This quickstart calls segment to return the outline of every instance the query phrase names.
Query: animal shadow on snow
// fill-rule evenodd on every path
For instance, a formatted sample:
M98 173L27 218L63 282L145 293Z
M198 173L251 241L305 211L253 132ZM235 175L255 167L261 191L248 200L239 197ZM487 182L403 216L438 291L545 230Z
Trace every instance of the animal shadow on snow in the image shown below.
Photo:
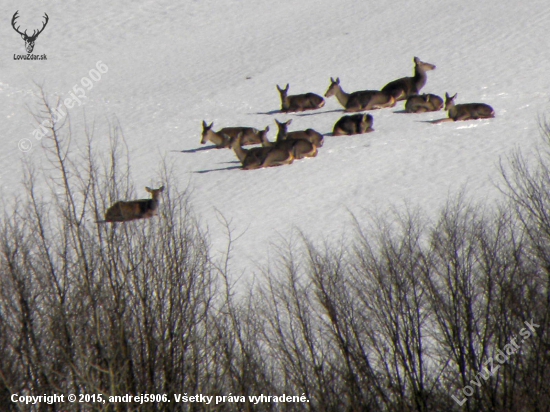
M322 114L329 113L344 112L344 110L342 109L336 109L334 110L314 111L303 113L291 113L293 114L301 117L317 115Z
M238 161L232 161L230 162L226 162L224 163L236 164L238 164L234 166L230 166L216 169L210 169L195 171L193 173L203 174L206 173L221 171L232 170L237 169L241 169L241 163Z
M277 114L286 113L279 109L280 110L274 110L266 112L263 112L249 113L247 114L257 115L255 114L262 115L272 115Z
M448 118L439 118L441 119L427 120L416 120L416 122L432 124L436 124L442 120L446 119Z
M210 146L199 147L194 149L182 150L173 150L173 152L184 153L193 153L210 150L212 149L216 150L220 150L214 145L208 145Z
M285 112L281 110L274 110L267 112L262 112L250 113L248 114L257 115L255 114L264 115L285 114L289 115L302 116L300 117L311 116L327 113L341 112L345 111L342 109L338 109L334 110L326 110L322 111L318 110L305 112Z

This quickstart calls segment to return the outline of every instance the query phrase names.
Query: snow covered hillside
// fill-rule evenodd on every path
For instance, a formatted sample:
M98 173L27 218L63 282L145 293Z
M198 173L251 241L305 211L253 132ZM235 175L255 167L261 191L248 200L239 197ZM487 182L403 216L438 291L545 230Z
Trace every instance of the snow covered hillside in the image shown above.
M459 3L433 0L364 2L360 0L244 1L101 1L93 2L23 2L0 5L2 54L0 76L0 183L3 195L19 191L23 159L30 158L38 164L46 157L39 141L32 136L35 125L27 108L38 110L35 82L43 85L48 94L65 98L100 61L109 67L85 94L84 104L71 110L74 131L82 129L84 109L87 119L96 119L96 146L108 148L107 119L119 118L130 152L135 186L160 185L157 169L163 157L173 163L182 185L189 184L193 191L192 203L213 237L215 249L222 251L227 241L216 210L229 221L236 234L244 233L235 244L233 268L239 272L269 258L270 245L296 228L315 238L339 238L350 226L352 212L361 220L370 212L381 211L393 205L419 205L431 214L450 196L464 187L474 198L491 200L501 196L493 183L498 180L498 162L517 147L528 150L539 140L539 118L548 113L550 90L550 55L547 30L550 24L550 11L546 0L523 2L465 0ZM423 93L458 93L457 103L481 102L490 104L496 111L496 119L433 125L426 121L446 117L446 113L404 114L402 101L395 108L373 111L375 133L345 137L327 136L318 156L278 168L242 171L233 151L210 149L200 145L201 121L214 122L215 130L227 126L270 127L270 139L276 138L275 120L293 120L290 130L312 128L327 135L344 112L333 96L320 111L282 115L276 85L290 84L290 94L313 92L324 95L331 77L339 77L345 91L379 89L392 80L413 74L413 55L438 67L429 73ZM39 28L44 11L49 15L49 24L36 40L34 54L47 54L45 61L14 60L14 54L25 54L24 42L11 26L11 18L18 9L22 27ZM33 147L27 153L18 150L20 139L29 139ZM75 150L84 141L74 141Z

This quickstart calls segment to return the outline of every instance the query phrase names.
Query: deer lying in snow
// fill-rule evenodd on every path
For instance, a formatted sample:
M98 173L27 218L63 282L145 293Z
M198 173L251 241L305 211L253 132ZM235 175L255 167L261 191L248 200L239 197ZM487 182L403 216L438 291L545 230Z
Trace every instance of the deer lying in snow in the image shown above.
M277 84L277 88L280 94L282 106L281 111L284 112L300 112L308 110L314 110L323 107L325 103L324 99L320 96L313 93L309 93L297 95L292 95L288 96L289 84L287 84L285 88L281 89Z
M276 120L277 124L280 125L279 133L275 142L270 142L265 135L262 144L263 147L268 147L285 150L291 153L292 157L295 159L301 159L305 157L314 157L317 155L319 146L313 142L304 138L298 137L298 134L293 135L297 137L291 137L286 131L286 125L290 122L280 123ZM311 139L318 142L319 144L319 139ZM320 142L322 145L322 140Z
M432 123L438 124L444 122L455 121L472 120L490 118L495 118L495 110L490 106L483 103L474 103L460 104L456 105L454 101L457 96L457 94L451 97L446 92L445 108L448 112L448 118L437 120Z
M151 199L142 199L130 201L118 201L108 208L105 214L105 220L96 222L98 223L115 222L124 222L133 220L150 218L156 215L158 210L160 193L164 191L164 186L157 189L145 188L151 195Z
M390 93L382 91L372 90L357 91L352 93L345 93L340 85L339 78L334 79L330 78L331 83L325 94L325 97L335 96L339 102L345 109L346 112L357 112L378 109L395 106L396 102Z
M271 147L255 147L251 149L243 149L241 145L242 137L242 132L233 140L232 147L235 153L242 165L242 169L247 170L278 166L289 164L293 162L294 158L291 152L285 148Z
M288 125L291 125L292 119L285 122L280 122L275 119L275 121L278 127L277 141L281 140L290 139L303 139L308 141L317 147L322 147L324 142L324 136L320 133L312 129L296 131L287 132Z
M344 116L338 120L334 126L333 133L334 136L347 135L351 135L367 133L374 131L372 127L373 123L373 117L369 114L357 114L355 115L350 115Z
M442 98L436 95L432 94L424 94L420 95L416 95L408 97L405 106L405 111L408 113L421 113L425 112L438 111L442 109L444 103Z
M213 122L209 125L203 120L203 130L200 144L204 144L208 141L211 141L218 148L232 148L232 139L235 139L239 133L243 133L242 145L260 144L262 140L262 134L266 134L269 130L269 127L263 130L259 130L251 127L229 127L223 128L216 132L212 131Z

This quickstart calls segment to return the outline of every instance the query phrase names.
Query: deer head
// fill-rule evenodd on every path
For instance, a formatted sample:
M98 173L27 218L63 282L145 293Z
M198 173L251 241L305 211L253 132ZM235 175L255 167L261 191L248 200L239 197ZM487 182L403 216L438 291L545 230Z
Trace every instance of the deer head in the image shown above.
M32 35L30 36L27 35L27 31L23 32L19 31L19 26L16 28L15 26L16 20L19 16L18 15L18 10L13 16L12 21L12 26L17 33L19 33L25 42L25 47L28 54L32 53L34 46L35 41L39 34L43 31L47 24L49 19L48 15L44 12L45 21L42 28L39 30L34 30Z

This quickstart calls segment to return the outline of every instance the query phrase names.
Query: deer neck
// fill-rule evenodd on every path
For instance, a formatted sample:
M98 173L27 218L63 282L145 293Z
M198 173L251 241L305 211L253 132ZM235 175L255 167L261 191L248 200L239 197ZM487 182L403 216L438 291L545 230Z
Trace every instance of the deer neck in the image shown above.
M149 202L148 207L149 205L149 210L154 212L155 211L157 210L159 203L158 198L152 198Z
M422 66L415 66L415 70L413 79L416 89L417 92L425 86L427 79L427 75L425 70L420 67Z
M276 141L277 143L283 141L285 136L287 135L287 133L286 129L279 129L275 142Z
M286 96L281 96L282 108L284 110L288 110L289 106L289 98Z
M349 99L349 94L343 91L343 90L340 85L339 86L338 84L335 92L335 96L342 106L346 107L347 103Z
M215 145L220 146L224 145L223 146L227 145L227 141L226 140L223 136L218 133L214 132L212 132L209 134L209 138Z
M241 146L241 139L236 139L232 146L233 149L240 162L243 163L246 157L246 152Z
M453 104L452 106L448 108L448 116L449 118L453 118L457 117L458 112L456 106Z
M261 142L263 147L273 147L274 145L274 143L269 141L266 135L264 134L262 134L261 137ZM278 138L277 136L277 140L278 142Z

